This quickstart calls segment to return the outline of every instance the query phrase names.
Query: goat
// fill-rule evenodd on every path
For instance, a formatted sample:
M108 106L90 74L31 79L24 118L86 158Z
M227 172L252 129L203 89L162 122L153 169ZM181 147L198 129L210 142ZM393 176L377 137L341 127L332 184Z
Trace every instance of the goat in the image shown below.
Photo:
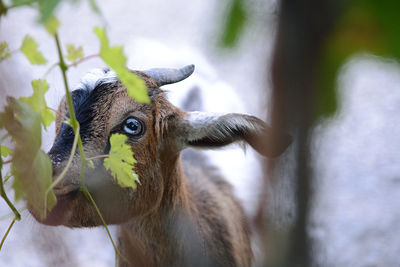
M186 148L218 148L237 141L245 141L263 155L274 157L284 151L287 145L266 147L265 142L272 129L256 117L239 114L217 114L183 111L171 104L161 86L177 82L189 77L194 72L194 66L190 65L179 69L155 69L133 72L146 82L151 104L139 104L129 97L125 88L111 70L96 70L85 76L76 90L72 91L73 104L80 126L80 133L85 153L89 157L108 153L110 148L109 137L115 133L125 134L136 158L135 171L141 180L136 190L119 187L109 172L104 169L102 159L95 160L95 169L85 168L85 184L99 208L107 224L119 224L119 249L127 259L119 258L118 262L121 267L130 264L134 266L251 266L252 252L250 244L250 230L241 206L232 193L232 188L216 171L205 164L206 160L201 155L189 150L181 157L181 151ZM70 227L90 227L103 225L93 206L80 191L80 156L77 151L66 175L54 189L57 199L57 205L42 219L32 211L33 216L41 223L49 225L64 225ZM71 152L74 135L71 127L63 122L62 116L57 116L55 141L48 154L52 161L54 178L62 171ZM65 96L58 107L59 113L69 117Z

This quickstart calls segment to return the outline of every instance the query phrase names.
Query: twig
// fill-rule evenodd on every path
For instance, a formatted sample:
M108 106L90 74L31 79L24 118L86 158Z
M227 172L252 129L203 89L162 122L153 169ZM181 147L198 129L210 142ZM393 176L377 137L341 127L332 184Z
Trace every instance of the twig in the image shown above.
M79 64L80 64L85 61L87 61L94 58L99 57L100 57L100 54L94 54L92 55L91 55L84 57L83 58L68 65L67 64L68 69L70 67L75 67Z
M0 172L0 194L3 199L4 199L15 215L16 220L20 220L21 219L21 215L9 199L5 191L4 186L3 179L1 171ZM2 170L3 165L3 161L0 156L0 170ZM0 148L0 155L1 153L1 146Z
M84 172L86 164L91 161L86 158L83 148L82 142L79 130L79 123L76 118L72 100L72 97L70 92L66 75L66 71L68 70L68 66L65 63L61 49L60 40L59 42L58 34L55 34L55 38L59 59L59 64L62 74L65 87L65 90L70 117L70 124L74 131L77 140L81 161L81 171L80 175L81 181L81 190L90 200L94 206L106 230L114 248L116 252L122 258L128 262L124 256L119 252L114 242L110 233L107 225L105 222L101 213L86 187L84 179Z
M7 183L8 180L12 177L13 177L13 175L9 173L8 172L4 178L4 180L3 184Z
M67 164L64 168L60 175L55 179L45 193L44 214L46 214L47 210L47 201L48 195L51 191L63 178L67 172L72 162L76 150L78 138L79 135L75 135L72 148L71 151ZM78 126L78 133L79 131L79 124Z
M43 79L45 79L50 72L56 67L59 65L59 62L52 64L48 69L43 76Z
M46 106L46 108L52 111L57 114L57 115L61 117L66 121L70 120L69 119L68 117L57 110L50 107Z
M103 155L100 155L92 157L87 158L87 160L93 160L103 158L107 158L110 156L107 154Z
M105 227L106 231L116 253L119 256L125 261L129 263L129 262L125 256L123 256L116 246L114 242L110 232L104 219L97 205L89 192L85 186L83 186L82 185L81 190L84 194L91 202L96 210L100 218L100 219Z
M14 218L7 230L1 241L0 246L0 250L1 250L5 240L14 224L17 219L18 218Z

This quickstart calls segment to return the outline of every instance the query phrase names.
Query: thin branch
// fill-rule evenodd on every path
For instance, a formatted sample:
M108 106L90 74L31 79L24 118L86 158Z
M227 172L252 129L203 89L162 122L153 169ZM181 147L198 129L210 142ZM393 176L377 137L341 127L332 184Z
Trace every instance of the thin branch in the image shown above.
M120 257L125 261L128 263L130 263L129 262L125 256L123 256L116 246L114 242L110 232L104 219L97 205L89 192L85 186L83 186L82 185L81 190L84 194L91 202L96 210L98 214L100 219L105 227L106 231L116 253Z
M55 34L55 40L56 42L59 59L59 64L62 74L64 83L68 107L70 115L70 118L71 126L73 129L75 134L78 135L78 146L81 157L81 161L86 163L87 161L83 148L82 141L78 131L77 130L79 124L76 118L72 100L72 98L71 94L69 90L68 81L66 75L66 71L68 70L68 66L65 63L65 62L61 49L60 40L59 42L58 34Z
M7 238L8 235L15 222L17 219L18 218L14 218L7 230L1 241L0 246L0 250L1 250L6 238Z
M4 178L4 180L3 184L7 183L8 180L12 177L13 177L13 175L9 173L8 172Z
M0 217L0 221L2 221L6 219L8 219L12 217L16 218L15 217L15 215L12 211L10 212L9 213L5 215L1 215ZM20 212L27 210L27 207L21 207L23 208L18 208Z
M8 164L12 162L11 158L10 160L5 161L4 160L3 165Z
M3 161L0 156L0 196L4 199L15 215L16 220L20 220L21 219L21 215L20 214L13 204L9 199L5 191L4 186L3 179L1 171L3 167ZM1 146L0 148L0 153L1 151Z
M55 34L55 38L59 59L59 64L62 74L64 82L67 101L69 111L70 115L70 122L76 136L80 155L81 161L81 171L80 175L81 181L81 190L84 194L90 200L94 206L106 230L114 248L116 252L122 258L128 262L124 256L120 253L115 244L110 233L106 223L105 222L101 213L85 185L84 176L85 167L88 162L91 162L86 157L84 152L81 138L79 130L79 123L76 118L72 100L72 97L70 92L66 75L66 71L68 70L68 66L65 63L61 48L60 42L57 34Z
M75 67L83 62L84 62L97 57L100 57L100 54L94 54L92 55L91 55L84 57L81 59L74 62L69 65L67 65L68 68L73 67Z
M48 69L43 76L43 79L45 79L50 72L61 63L58 62L53 64L48 68Z
M46 106L46 108L52 111L57 114L57 115L61 117L66 121L70 120L69 119L68 117L57 110L50 107Z
M87 160L93 160L103 158L107 158L110 156L107 154L103 155L100 155L92 157L87 158Z
M78 136L80 135L75 135L72 148L71 151L67 164L59 176L57 177L46 191L45 193L44 214L46 214L47 210L47 201L48 195L53 189L63 178L67 172L72 162L73 158L74 157L78 141ZM78 133L79 131L79 124L78 126Z

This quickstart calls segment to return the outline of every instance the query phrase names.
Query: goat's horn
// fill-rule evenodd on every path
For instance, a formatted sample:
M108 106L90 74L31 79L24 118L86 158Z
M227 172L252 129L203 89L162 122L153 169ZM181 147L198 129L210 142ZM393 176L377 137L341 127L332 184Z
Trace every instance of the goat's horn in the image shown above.
M155 80L159 86L163 86L163 85L175 83L183 80L190 76L194 71L195 66L192 64L179 69L163 68L156 68L148 70L142 71L146 74Z

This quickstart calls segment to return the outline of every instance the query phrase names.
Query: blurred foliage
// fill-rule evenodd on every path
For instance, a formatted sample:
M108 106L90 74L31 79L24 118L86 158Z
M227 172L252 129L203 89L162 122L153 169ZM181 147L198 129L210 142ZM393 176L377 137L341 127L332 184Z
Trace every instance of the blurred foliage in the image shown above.
M94 32L99 38L101 47L100 52L100 56L108 66L110 66L116 73L118 77L125 86L127 90L128 95L140 103L150 103L150 99L149 99L146 85L143 79L140 78L126 68L126 58L123 52L122 46L114 46L110 47L108 39L104 28L95 27Z
M27 57L31 64L36 65L42 65L47 63L47 60L43 57L42 53L38 50L38 45L36 41L30 36L26 35L23 41L22 45L20 49L23 54Z
M57 32L60 25L60 23L58 19L53 15L51 15L47 21L46 21L44 25L49 34L54 36Z
M76 119L70 89L68 85L67 72L70 66L65 64L65 57L75 65L98 55L92 55L84 58L83 49L67 43L67 55L63 54L57 32L61 23L53 14L56 7L63 0L13 0L8 7L0 0L0 17L6 15L8 10L15 7L31 5L40 13L40 21L50 35L55 39L59 58L59 62L52 65L45 75L56 66L60 68L63 78L70 117L65 123L69 124L73 129L75 134L74 143L67 164L59 176L53 181L52 164L48 155L40 149L42 138L41 130L51 124L56 118L47 106L44 96L49 88L47 81L39 79L32 81L33 95L29 97L22 97L18 99L8 97L4 112L0 113L0 127L8 132L2 139L10 136L14 148L10 149L4 146L0 146L0 170L2 172L3 162L2 157L13 156L5 164L11 163L11 174L7 174L4 180L0 171L0 194L15 215L14 219L0 243L0 250L3 243L15 221L21 217L14 205L9 199L4 189L4 184L8 178L14 177L13 186L16 200L21 199L27 200L27 205L43 220L47 214L47 210L51 210L57 202L53 189L61 180L68 170L75 155L75 148L79 148L81 164L81 191L93 205L101 219L116 252L120 257L124 258L117 248L101 213L86 187L84 171L86 165L94 168L93 160L87 158L84 151L79 129L79 123ZM150 103L145 82L126 68L126 59L121 46L110 46L104 29L96 28L94 30L100 41L100 57L115 71L122 83L126 86L128 94L137 101L143 103ZM110 155L98 155L102 157L107 157L104 164L121 186L136 188L136 184L139 180L137 175L134 171L135 160L130 146L125 143L127 136L114 135L110 138L111 146ZM11 57L12 53L21 51L33 65L47 64L46 60L38 49L38 45L32 36L26 35L19 50L10 52L7 42L0 42L0 61ZM104 20L95 0L89 0L90 7Z
M394 0L360 0L346 2L343 11L337 20L332 33L326 41L325 48L321 57L321 71L318 82L317 99L316 116L322 116L334 114L337 108L336 81L338 72L343 63L354 53L366 52L370 52L378 56L389 57L400 59L400 17L398 13L400 9L400 1Z
M41 24L46 24L53 20L54 16L53 15L58 5L65 0L11 0L11 4L9 5L4 4L3 0L0 0L0 16L6 14L9 9L22 6L32 6L39 9L40 15L39 20ZM88 0L89 4L91 8L94 12L102 17L101 12L95 0ZM80 2L80 0L70 0L70 2ZM54 35L55 31L51 34ZM52 22L49 23L54 25Z
M61 1L62 0L37 0L37 1L39 4L39 9L41 13L40 23L47 23L48 21L51 17L54 11L57 6Z
M337 109L337 98L336 87L337 75L340 68L351 55L362 52L369 52L380 56L400 59L400 15L398 14L400 9L400 1L396 0L353 0L355 1L338 2L337 5L340 9L340 13L335 22L333 30L328 36L325 43L324 48L320 56L321 63L319 64L316 97L315 118L332 115ZM246 7L243 0L230 0L229 7L220 40L221 45L225 47L232 47L236 45L242 34L245 29L247 18L252 15L247 13Z
M67 52L66 58L71 62L73 62L73 63L80 60L84 57L83 49L82 46L76 47L72 44L66 44Z
M113 134L110 138L111 150L110 148L109 157L104 160L104 165L107 170L111 170L111 174L121 187L130 187L134 189L136 188L136 182L140 182L139 181L138 175L133 171L136 161L133 156L133 153L130 146L126 142L128 138L126 135L118 134Z
M3 60L7 59L11 57L11 55L8 44L7 42L0 42L0 63Z
M236 45L242 33L247 19L247 15L246 10L244 4L244 0L230 0L228 12L226 16L226 21L223 26L223 30L220 42L222 46L228 47L232 47Z
M14 179L13 188L15 192L15 196L17 200L21 198L25 199L33 210L43 218L46 216L45 205L45 193L47 188L51 185L52 179L52 167L50 159L40 148L41 144L41 118L40 113L35 112L34 108L24 102L8 96L6 106L4 112L0 113L0 120L15 144L14 149L12 154L11 169ZM55 194L52 192L48 194L47 201L49 210L55 205L56 201Z
M1 145L1 155L2 157L6 157L12 155L13 150L5 146Z
M49 86L46 80L42 80L38 79L39 80L34 80L32 81L33 95L29 97L21 97L20 100L21 101L29 105L34 111L35 112L41 116L41 122L45 128L51 124L55 119L54 115L47 107L44 95L48 90Z

